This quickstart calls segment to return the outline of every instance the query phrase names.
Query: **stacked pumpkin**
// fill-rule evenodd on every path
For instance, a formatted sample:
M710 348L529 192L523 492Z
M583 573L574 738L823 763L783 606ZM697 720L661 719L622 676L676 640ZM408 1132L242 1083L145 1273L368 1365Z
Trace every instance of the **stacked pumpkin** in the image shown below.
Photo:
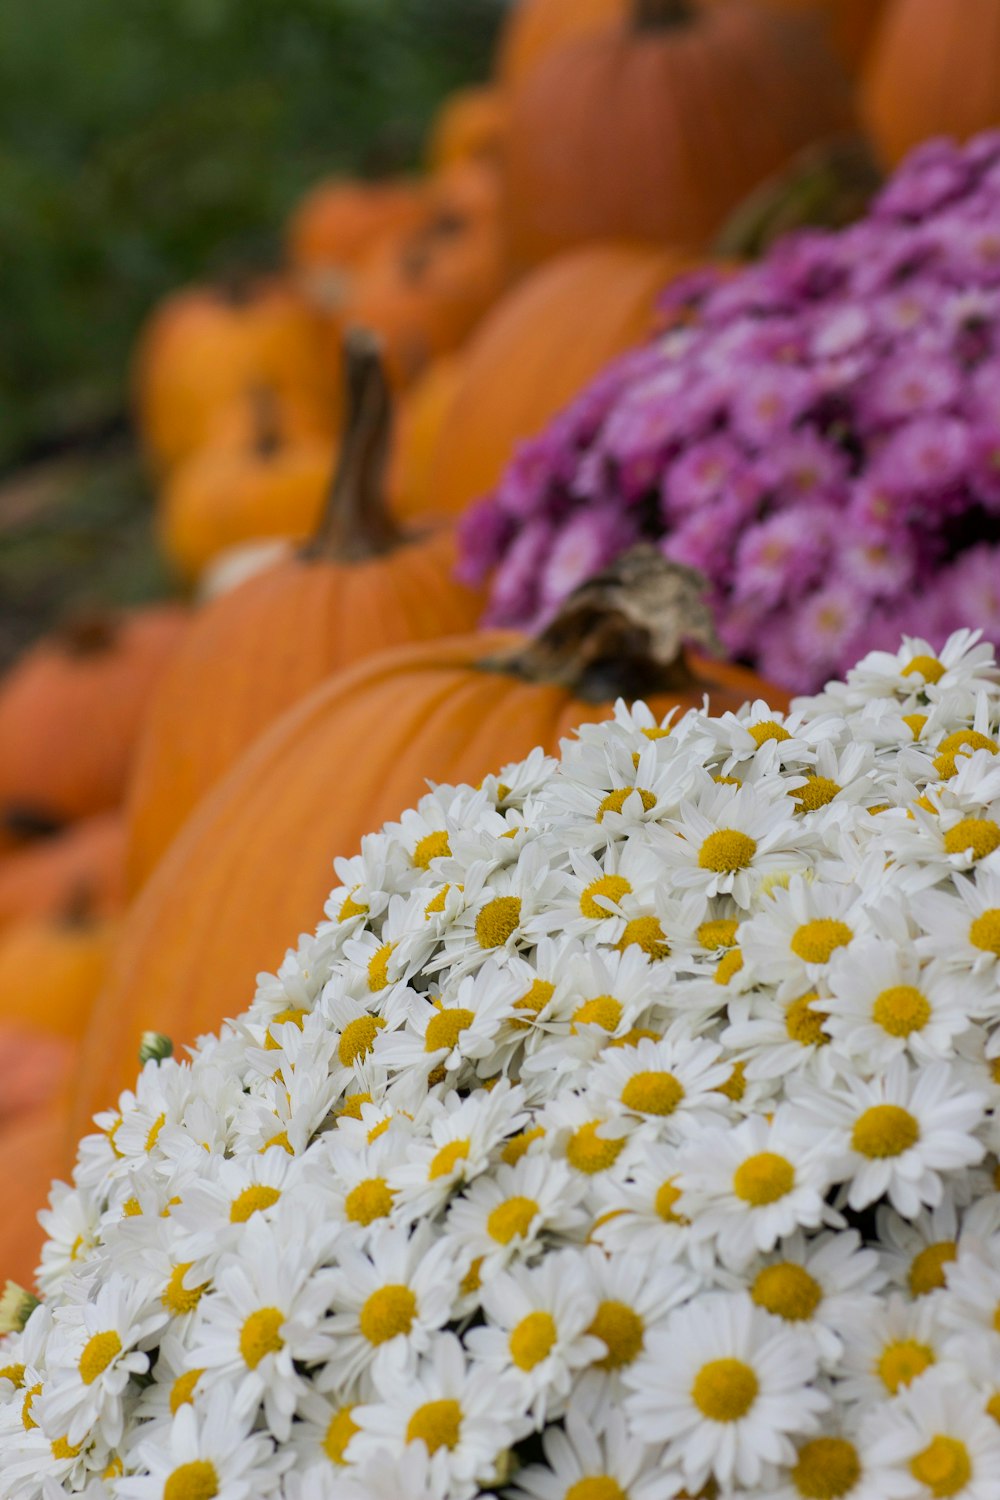
M47 803L30 779L12 784L10 828L73 824L42 845L13 849L0 862L0 923L9 905L76 924L132 904L95 1008L75 1074L70 1126L62 1102L41 1117L46 1137L18 1155L21 1202L41 1202L44 1178L68 1165L68 1144L132 1077L143 1031L168 1031L180 1047L239 1007L259 970L277 967L295 933L312 927L330 884L330 852L352 853L365 832L417 801L428 782L476 781L612 711L616 697L652 696L660 716L673 705L735 708L767 687L749 672L685 653L685 641L717 650L696 576L648 551L633 552L573 594L533 644L508 632L471 634L485 601L455 581L451 520L497 483L517 444L537 433L611 361L666 321L657 306L663 287L704 259L731 211L807 146L853 128L848 69L857 71L883 6L864 0L521 0L503 34L495 83L454 96L432 127L424 176L378 183L320 183L288 223L286 271L261 281L180 292L153 315L135 360L139 426L158 487L160 544L182 580L207 594L128 732L112 723L131 701L124 689L87 715L123 757L114 788L87 802L73 786ZM0 1227L0 1268L29 1279L38 1241L25 1216ZM86 735L64 719L42 736L48 745L73 747L60 771L82 776ZM53 761L35 747L22 760L40 776Z

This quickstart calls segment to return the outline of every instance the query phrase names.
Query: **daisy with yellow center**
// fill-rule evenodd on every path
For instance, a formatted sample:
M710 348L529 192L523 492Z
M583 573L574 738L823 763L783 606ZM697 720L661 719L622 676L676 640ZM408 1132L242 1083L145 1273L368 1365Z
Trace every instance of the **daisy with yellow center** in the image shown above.
M670 871L671 880L678 888L695 890L705 896L730 895L742 910L750 906L752 894L763 879L802 870L808 865L801 832L790 807L765 798L752 787L719 786L706 777L696 787L697 794L682 802L677 817L658 828L657 848Z
M494 1174L477 1179L449 1207L446 1230L463 1252L479 1261L481 1275L534 1252L545 1234L576 1235L586 1226L587 1216L581 1206L588 1185L564 1163L528 1154L512 1165L501 1164Z
M828 1018L824 1029L844 1053L863 1060L873 1072L887 1065L894 1057L905 1055L922 1062L950 1057L955 1040L970 1027L975 998L970 989L945 971L941 964L922 966L913 950L884 939L866 938L833 956L828 982L832 997L823 1004Z
M905 1477L911 1487L904 1493L918 1495L921 1500L988 1500L995 1489L1000 1457L1000 1426L975 1403L969 1401L966 1387L944 1368L934 1370L902 1391L894 1402L884 1409L884 1422L871 1422L870 1460L887 1465L891 1477Z

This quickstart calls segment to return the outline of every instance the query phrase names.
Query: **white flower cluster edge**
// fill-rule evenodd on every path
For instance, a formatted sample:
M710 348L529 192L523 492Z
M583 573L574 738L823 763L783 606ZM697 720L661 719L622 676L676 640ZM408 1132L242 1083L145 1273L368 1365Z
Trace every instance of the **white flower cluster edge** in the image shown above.
M475 788L442 786L344 860L323 923L259 983L252 1006L182 1061L151 1062L81 1146L73 1184L53 1188L36 1307L25 1327L0 1341L0 1495L5 1500L269 1500L463 1500L487 1492L518 1500L729 1500L997 1500L1000 1469L1000 678L991 649L962 631L937 655L925 640L867 656L846 678L782 716L760 701L718 718L697 710L661 723L640 703L565 742L560 762L536 752Z

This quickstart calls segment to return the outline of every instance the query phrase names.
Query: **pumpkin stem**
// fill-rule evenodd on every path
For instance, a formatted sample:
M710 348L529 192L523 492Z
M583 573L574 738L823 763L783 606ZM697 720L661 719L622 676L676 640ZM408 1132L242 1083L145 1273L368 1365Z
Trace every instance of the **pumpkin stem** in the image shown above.
M0 810L0 828L17 840L26 842L54 837L63 831L65 824L63 819L43 808L19 803L9 803Z
M275 388L271 384L261 383L253 386L248 393L251 408L254 452L263 461L271 458L281 450L284 444L280 404Z
M80 609L73 614L56 630L55 636L59 645L67 655L77 657L103 654L115 646L121 622L117 615L105 609L96 607Z
M346 412L343 440L325 512L317 533L302 554L307 558L341 562L362 561L394 550L404 539L404 534L387 508L385 479L391 431L391 401L377 337L368 330L355 328L344 335Z
M554 619L538 636L507 654L480 663L481 668L515 674L526 680L564 686L586 701L605 701L621 696L632 698L667 692L680 692L697 688L698 678L683 653L684 641L696 642L714 655L722 653L712 616L704 598L706 580L699 572L666 559L653 545L642 544L621 555L606 570L578 587L564 602Z
M697 9L691 0L633 0L633 29L638 31L680 28L691 24L696 20Z

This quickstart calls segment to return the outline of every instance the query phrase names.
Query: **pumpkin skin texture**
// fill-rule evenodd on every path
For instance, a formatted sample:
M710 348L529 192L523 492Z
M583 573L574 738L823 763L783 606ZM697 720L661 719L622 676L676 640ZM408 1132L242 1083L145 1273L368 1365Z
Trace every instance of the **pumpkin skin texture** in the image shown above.
M337 417L339 397L338 369L329 358L323 321L296 289L276 279L248 287L233 289L192 287L172 295L154 313L141 334L133 372L136 412L141 434L155 468L164 472L205 445L220 413L249 391L264 387L314 406L320 424Z
M0 1124L0 1150L3 1154L6 1211L0 1218L0 1274L26 1287L32 1286L45 1235L35 1216L47 1205L50 1183L56 1178L68 1180L75 1154L67 1138L69 1104L65 1093L56 1099Z
M428 213L417 230L385 236L358 266L339 317L340 327L368 327L383 339L385 363L394 387L405 387L437 356L458 348L503 290L507 273L500 224L501 190L497 173L483 162L464 161L453 166L428 185Z
M0 1025L27 1027L75 1041L83 1034L93 1002L104 980L117 930L114 921L70 914L64 917L27 917L7 927L0 937Z
M82 618L42 640L25 654L0 684L0 824L17 823L24 815L57 825L117 807L121 802L142 720L155 684L186 628L186 612L175 606L158 606L117 615L103 614Z
M120 911L125 903L124 876L125 837L124 822L119 812L110 812L87 818L55 835L0 858L0 932L10 922L27 917L51 917L80 900L85 900L88 910L103 917Z
M584 240L618 235L700 250L746 194L810 142L851 128L852 110L846 79L813 26L737 0L715 5L696 5L693 0L635 0L630 17L554 51L512 92L506 161L510 246L514 266L523 268Z
M567 43L619 20L626 14L628 0L521 0L511 8L501 35L497 60L497 73L506 86L515 85L532 72L544 59Z
M963 0L963 4L941 4L936 0L893 0L873 45L863 92L863 111L867 125L886 163L893 166L925 138L946 134L963 142L980 131L1000 125L1000 0Z
M572 685L525 680L504 669L484 670L477 664L524 643L516 636L486 633L398 648L328 680L272 726L195 811L131 908L108 984L95 1008L79 1072L74 1127L78 1131L132 1079L141 1031L154 1028L171 1036L177 1048L237 1010L253 987L256 972L278 965L292 935L314 922L329 889L331 855L353 852L367 829L397 816L433 782L474 782L539 744L551 753L576 725L608 717L617 689L609 680L603 702L580 699ZM706 690L717 712L772 690L746 671L714 662L696 662L693 676L678 689L649 697L655 713L664 714L674 704L700 706Z
M676 253L649 245L607 242L568 251L536 269L509 293L486 318L463 355L462 380L438 442L428 494L440 512L455 515L496 485L518 441L534 435L615 357L648 334L657 298L669 280L691 265Z
M453 353L434 360L404 394L399 404L399 416L395 430L388 482L393 513L401 519L419 519L435 514L436 499L432 485L438 449L452 408L462 384L464 373L464 353Z
M286 246L288 259L294 270L309 279L313 274L351 266L385 233L416 227L425 211L423 184L405 179L394 179L378 182L333 178L319 182L301 201L287 223ZM318 290L310 280L310 289Z
M860 72L890 0L765 0L771 8L791 14L815 15L822 23L832 49L852 74Z
M502 89L482 84L453 92L439 110L432 125L427 151L427 164L432 173L468 160L499 161L502 154L506 127L506 104Z
M207 604L195 620L151 706L129 794L128 878L131 891L141 887L194 806L273 720L331 674L389 647L473 628L483 599L453 580L456 553L450 532L410 539L389 516L383 495L391 413L389 395L374 340L358 331L348 337L346 378L348 417L341 460L321 530L311 545Z

